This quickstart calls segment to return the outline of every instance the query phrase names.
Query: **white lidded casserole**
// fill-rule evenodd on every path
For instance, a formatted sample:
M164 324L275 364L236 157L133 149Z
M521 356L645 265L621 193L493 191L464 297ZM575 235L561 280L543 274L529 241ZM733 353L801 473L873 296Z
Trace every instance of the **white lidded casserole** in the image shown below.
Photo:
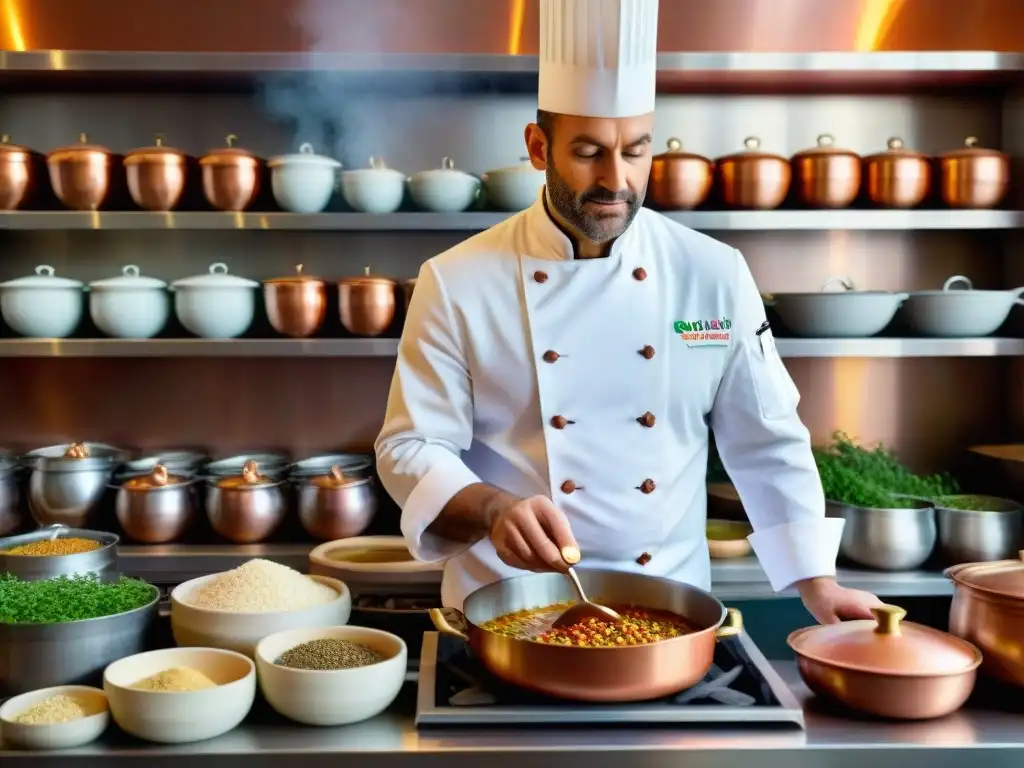
M491 203L495 208L505 211L521 211L531 206L537 199L540 188L545 184L545 172L534 168L528 158L523 158L520 164L489 171L483 175L483 181Z
M268 163L271 173L272 192L276 202L284 210L295 213L309 214L322 212L327 206L337 186L337 175L342 163L332 158L316 154L311 144L305 143L300 146L298 153L272 158Z
M423 171L412 176L409 181L410 194L416 206L424 210L439 213L453 213L465 211L476 201L480 191L481 183L478 178L470 174L456 169L453 160L449 157L445 157L440 168Z
M117 338L152 338L163 330L169 317L170 305L167 284L157 278L142 276L137 265L126 265L122 271L122 275L89 283L89 308L91 318L99 330L109 336Z
M384 214L396 212L401 206L405 191L405 175L398 171L388 168L382 159L371 156L369 168L342 171L341 175L342 193L347 204L357 211L374 214Z
M208 274L184 278L174 282L171 287L175 294L175 311L180 322L191 333L204 338L235 338L245 333L252 324L255 313L256 290L260 287L259 282L228 274L228 266L220 262L210 266Z
M0 312L9 327L22 336L41 338L64 338L70 336L79 325L84 309L84 285L79 281L56 276L54 268L48 265L36 266L35 275L15 279L0 284Z

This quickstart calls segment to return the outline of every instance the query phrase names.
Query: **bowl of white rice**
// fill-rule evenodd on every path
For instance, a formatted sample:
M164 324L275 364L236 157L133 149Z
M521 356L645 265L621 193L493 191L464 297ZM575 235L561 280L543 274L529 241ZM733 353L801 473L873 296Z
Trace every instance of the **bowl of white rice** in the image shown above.
M253 559L232 570L184 582L171 592L171 626L176 645L184 647L211 647L234 651L253 657L257 643L268 635L291 629L337 626L348 623L352 604L350 591L342 581L324 576L307 576L285 566L262 559Z

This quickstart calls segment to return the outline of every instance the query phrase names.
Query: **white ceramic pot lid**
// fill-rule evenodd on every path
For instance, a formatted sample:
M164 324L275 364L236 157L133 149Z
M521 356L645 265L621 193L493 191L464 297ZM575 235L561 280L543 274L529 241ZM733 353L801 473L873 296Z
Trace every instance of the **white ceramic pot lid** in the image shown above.
M213 263L209 268L209 274L192 276L180 279L171 284L175 288L188 287L215 288L258 288L260 284L252 280L228 274L228 268L225 263Z
M163 281L153 277L141 276L139 267L135 265L128 265L122 268L122 275L91 282L89 288L98 289L136 289L140 288L159 289L167 288L167 284Z
M35 275L27 276L8 281L0 284L0 288L82 288L84 283L72 279L55 276L55 269L48 265L40 265L35 268Z
M384 160L378 157L371 157L369 161L370 168L355 169L343 171L343 175L350 176L386 176L391 177L396 176L405 179L404 174L394 169L388 168Z
M455 168L453 159L449 157L444 157L440 168L427 170L414 174L413 179L415 181L445 180L454 178L463 179L463 178L476 179L473 175Z
M518 165L512 165L488 171L487 174L523 173L544 173L534 168L528 157L523 157Z
M288 165L299 165L337 168L341 168L341 163L333 158L315 153L311 143L303 143L299 148L299 152L275 157L268 161L268 167L273 168Z

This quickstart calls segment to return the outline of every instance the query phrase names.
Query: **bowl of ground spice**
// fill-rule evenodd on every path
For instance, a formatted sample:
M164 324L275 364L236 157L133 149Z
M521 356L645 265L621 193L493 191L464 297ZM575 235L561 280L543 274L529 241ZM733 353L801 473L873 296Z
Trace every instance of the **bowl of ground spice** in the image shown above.
M334 726L358 722L375 716L392 704L402 687L406 674L408 654L405 642L397 636L380 630L351 626L289 630L265 637L256 647L256 661L260 687L266 699L279 714L305 725Z
M43 750L72 748L92 742L105 731L109 723L108 700L102 690L86 686L60 686L33 691L8 699L0 709L0 734L6 744L22 749Z
M221 735L235 728L249 713L255 697L256 674L253 662L245 655L226 650L207 648L173 648L137 654L109 665L104 674L104 688L114 720L125 732L142 739L160 743L182 743L200 741Z
M48 579L59 576L94 574L103 582L116 582L119 577L117 546L120 539L117 535L99 531L69 528L58 525L40 529L29 533L0 539L0 571L13 574L24 580Z

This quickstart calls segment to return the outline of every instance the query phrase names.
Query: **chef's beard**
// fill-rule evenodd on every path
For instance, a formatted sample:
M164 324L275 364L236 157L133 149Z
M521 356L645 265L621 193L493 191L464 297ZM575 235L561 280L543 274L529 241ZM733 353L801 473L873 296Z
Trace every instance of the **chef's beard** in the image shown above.
M549 160L546 172L546 181L548 200L557 213L574 229L595 243L605 243L620 237L632 223L643 203L646 188L638 195L627 189L619 192L612 192L602 187L594 186L578 196L559 174L553 164ZM596 215L588 211L585 205L589 201L600 202L611 202L624 201L628 204L624 214L610 212Z

